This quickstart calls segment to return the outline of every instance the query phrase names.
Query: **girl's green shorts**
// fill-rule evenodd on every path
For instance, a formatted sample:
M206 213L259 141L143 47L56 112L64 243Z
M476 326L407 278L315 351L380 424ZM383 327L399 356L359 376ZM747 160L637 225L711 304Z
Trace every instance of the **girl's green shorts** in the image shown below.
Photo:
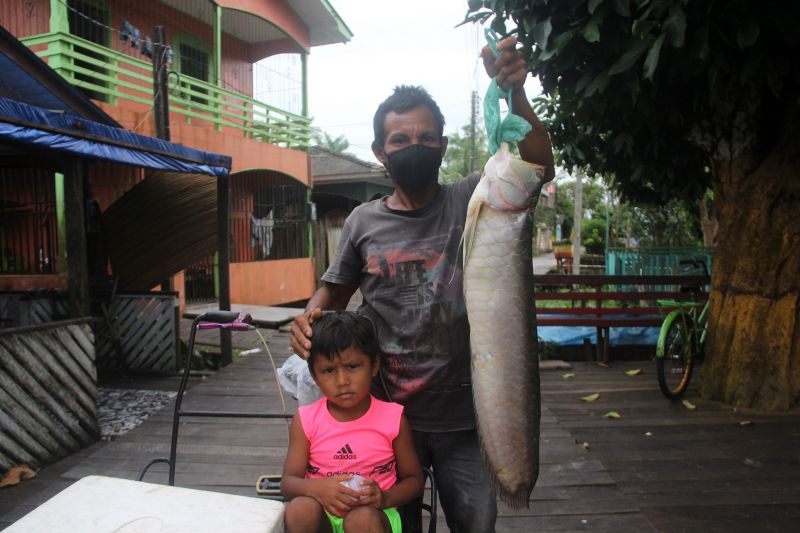
M401 519L397 509L392 507L383 509L383 510L389 521L391 527L392 533L402 533L402 528ZM344 533L343 524L343 518L332 515L326 511L326 514L332 526L333 533Z

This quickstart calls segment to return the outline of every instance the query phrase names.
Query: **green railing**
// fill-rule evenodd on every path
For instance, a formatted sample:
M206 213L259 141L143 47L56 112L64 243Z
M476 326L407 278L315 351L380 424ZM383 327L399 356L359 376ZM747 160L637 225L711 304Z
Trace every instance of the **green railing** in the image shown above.
M241 131L243 137L281 146L301 149L309 146L311 132L310 119L274 107L237 92L177 73L170 73L169 94L169 111L183 116L187 124L196 119L210 122L218 132L225 128L233 128ZM153 83L152 64L66 33L57 32L24 38L22 42L35 50L40 57L45 58L50 66L75 86L92 93L110 104L118 105L125 100L151 106L153 102Z
M689 265L681 264L681 261L694 260L704 260L709 273L712 271L713 249L688 247L678 248L609 248L606 263L606 274L613 275L658 275L701 274L703 272L686 272L687 268L692 269Z

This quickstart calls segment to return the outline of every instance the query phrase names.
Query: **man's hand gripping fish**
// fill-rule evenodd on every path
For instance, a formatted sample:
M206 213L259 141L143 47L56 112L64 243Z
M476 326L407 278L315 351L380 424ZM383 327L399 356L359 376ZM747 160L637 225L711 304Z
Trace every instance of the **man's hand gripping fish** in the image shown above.
M483 175L469 202L464 235L464 288L470 331L473 396L483 456L498 495L512 508L528 507L530 496L538 476L539 461L540 388L532 268L532 214L545 180L544 167L528 163L511 155L508 144L504 141L485 166Z

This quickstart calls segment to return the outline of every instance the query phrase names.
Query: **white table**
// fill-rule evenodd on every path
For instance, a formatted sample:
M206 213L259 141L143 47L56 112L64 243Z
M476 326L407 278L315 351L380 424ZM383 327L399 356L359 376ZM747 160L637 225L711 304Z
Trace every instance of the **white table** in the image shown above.
M281 502L257 498L175 487L101 476L87 476L67 488L7 528L6 533L56 532L73 533L174 533L185 532L189 533L212 532L217 533L282 532L284 507Z

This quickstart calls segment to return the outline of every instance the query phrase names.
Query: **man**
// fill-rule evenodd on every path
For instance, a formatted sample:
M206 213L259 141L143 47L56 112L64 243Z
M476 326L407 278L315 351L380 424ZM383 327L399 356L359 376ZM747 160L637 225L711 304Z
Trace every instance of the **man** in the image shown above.
M467 205L480 176L473 175L449 187L438 184L438 171L448 143L443 134L445 120L433 99L420 87L400 86L377 110L373 123L375 139L371 147L376 157L387 169L396 189L391 196L361 205L347 218L333 262L322 278L325 284L309 299L305 313L296 317L292 327L291 346L300 357L307 358L312 341L310 325L325 309L344 309L356 289L360 288L364 299L360 311L374 319L384 358L384 367L374 391L379 397L402 403L413 431L416 450L423 466L432 466L450 531L493 531L497 513L495 494L481 460L473 408L470 378L469 328L463 296L462 269L459 253ZM512 89L512 112L526 119L533 128L518 145L521 159L546 166L549 180L553 174L553 159L549 136L531 108L523 89L528 67L516 47L516 38L510 37L497 44L500 54L496 59L487 47L481 52L486 70L502 89ZM412 531L419 527L420 514L412 513L415 523L406 525Z

